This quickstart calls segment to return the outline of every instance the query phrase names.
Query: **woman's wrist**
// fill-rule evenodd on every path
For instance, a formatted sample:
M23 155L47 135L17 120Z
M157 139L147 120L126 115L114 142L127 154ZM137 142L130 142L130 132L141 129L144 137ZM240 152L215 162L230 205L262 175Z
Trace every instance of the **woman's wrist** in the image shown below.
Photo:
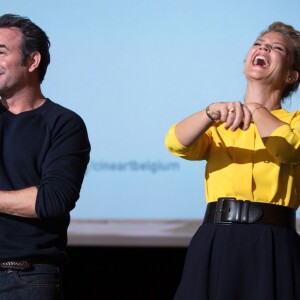
M251 102L243 104L247 107L251 114L253 116L256 111L262 108L266 109L267 108L263 105L259 103L254 102Z
M219 113L215 113L211 111L210 106L212 105L208 105L206 108L206 114L211 121L215 122L220 119L221 114Z

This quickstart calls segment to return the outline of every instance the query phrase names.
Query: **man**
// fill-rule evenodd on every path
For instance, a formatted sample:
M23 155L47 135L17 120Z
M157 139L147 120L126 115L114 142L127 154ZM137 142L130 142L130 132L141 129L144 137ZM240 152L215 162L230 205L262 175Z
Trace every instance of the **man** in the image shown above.
M8 14L0 17L0 193L0 299L28 299L45 300L62 299L61 278L62 268L67 261L65 249L67 241L67 229L70 219L69 213L75 206L89 159L90 146L85 124L78 115L44 97L40 86L44 78L50 59L49 49L50 43L44 31L28 19L15 15Z

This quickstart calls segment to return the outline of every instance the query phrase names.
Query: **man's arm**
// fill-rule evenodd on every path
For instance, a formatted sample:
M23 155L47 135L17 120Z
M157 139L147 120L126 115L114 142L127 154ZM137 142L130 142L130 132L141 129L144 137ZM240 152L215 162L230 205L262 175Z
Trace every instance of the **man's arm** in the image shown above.
M37 188L33 186L34 187L30 187L18 190L10 191L6 191L0 190L0 212L7 214L23 217L33 218L37 218L35 207L37 194Z

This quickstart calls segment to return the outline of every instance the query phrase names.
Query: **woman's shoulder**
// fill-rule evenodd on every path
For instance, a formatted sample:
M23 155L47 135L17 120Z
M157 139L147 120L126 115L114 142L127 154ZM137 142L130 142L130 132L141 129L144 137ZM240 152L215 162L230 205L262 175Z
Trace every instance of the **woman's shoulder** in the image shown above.
M272 111L272 114L281 120L285 122L290 123L293 121L300 121L300 110L296 110L292 112L291 112L284 108L280 108L282 109L279 109Z

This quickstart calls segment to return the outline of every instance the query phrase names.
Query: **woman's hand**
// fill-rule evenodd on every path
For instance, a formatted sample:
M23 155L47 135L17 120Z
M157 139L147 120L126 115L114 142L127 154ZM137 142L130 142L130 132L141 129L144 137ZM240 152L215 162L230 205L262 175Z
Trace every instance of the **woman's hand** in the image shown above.
M210 119L218 120L225 123L225 129L231 128L232 131L234 131L238 128L241 128L242 130L246 130L249 128L251 120L251 114L250 110L246 106L239 102L219 102L210 104L207 108L207 112L208 116L213 117Z
M181 144L187 147L191 145L216 121L225 122L225 128L231 128L232 132L239 128L246 130L249 128L251 120L251 113L249 109L244 105L239 102L219 102L210 104L207 108L200 111L188 117L176 124L175 132L176 136Z

